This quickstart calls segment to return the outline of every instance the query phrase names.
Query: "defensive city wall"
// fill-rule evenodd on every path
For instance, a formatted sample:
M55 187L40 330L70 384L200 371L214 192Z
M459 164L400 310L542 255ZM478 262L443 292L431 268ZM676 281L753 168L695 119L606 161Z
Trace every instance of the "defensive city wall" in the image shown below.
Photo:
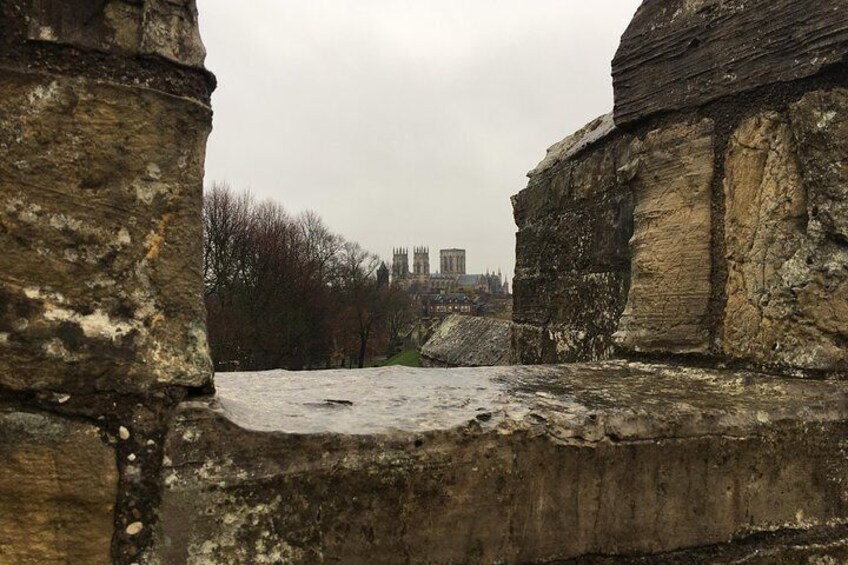
M658 357L680 354L783 371L797 369L805 373L848 373L848 138L847 5L841 1L673 1L645 1L624 36L612 66L616 109L549 149L547 157L529 175L529 186L513 199L518 232L514 311L516 356L523 363L589 361L619 356Z
M848 161L848 0L646 0L625 34L614 64L615 110L551 149L515 202L518 237L513 355L526 365L505 367L229 374L212 379L203 312L200 206L213 77L205 69L194 0L0 0L0 441L0 563L232 564L395 563L836 563L848 560Z

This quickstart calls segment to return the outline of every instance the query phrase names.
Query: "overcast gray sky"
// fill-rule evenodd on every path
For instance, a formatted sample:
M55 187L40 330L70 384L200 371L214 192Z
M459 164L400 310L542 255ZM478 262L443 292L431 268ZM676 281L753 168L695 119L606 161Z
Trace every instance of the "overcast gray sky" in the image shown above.
M526 172L544 157L546 148L612 107L610 64L620 37L641 0L251 0L199 0L200 22L208 53L207 65L217 76L220 84L213 98L214 130L208 145L206 182L227 181L236 189L249 189L259 198L273 198L293 213L312 208L335 231L390 260L393 246L430 245L432 266L438 268L438 249L450 247L467 248L469 273L501 268L512 278L515 242L510 197L526 186Z

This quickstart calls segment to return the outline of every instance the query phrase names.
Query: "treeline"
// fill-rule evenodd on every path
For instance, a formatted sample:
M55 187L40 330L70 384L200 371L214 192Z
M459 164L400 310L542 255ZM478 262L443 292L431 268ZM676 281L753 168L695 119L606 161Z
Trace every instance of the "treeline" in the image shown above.
M258 202L248 193L236 193L226 185L216 184L204 195L204 277L210 347L217 370L261 370L283 368L294 370L346 366L364 366L369 357L388 354L410 316L410 304L406 294L378 281L376 274L380 263L377 256L332 232L313 211L290 217L279 204L270 201Z

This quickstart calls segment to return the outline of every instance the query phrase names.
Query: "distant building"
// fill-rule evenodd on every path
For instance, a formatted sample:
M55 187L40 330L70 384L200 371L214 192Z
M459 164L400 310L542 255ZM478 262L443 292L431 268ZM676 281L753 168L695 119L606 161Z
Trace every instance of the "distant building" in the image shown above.
M423 247L416 247L414 250L413 274L416 276L430 276L429 252L429 248Z
M382 262L380 266L377 271L377 278L378 286L383 287L388 287L390 280L390 275L389 270L385 262Z
M409 271L409 255L408 248L397 248L393 250L392 275L392 282L408 290L410 294L418 296L437 294L485 294L495 296L509 296L509 287L504 280L501 273L466 274L466 250L457 248L440 250L440 273L430 273L429 247L420 246L413 249L413 271Z
M404 248L397 248L393 250L392 275L392 281L398 281L407 278L409 274L409 264L408 249Z
M425 297L422 301L423 312L425 317L434 318L443 318L453 314L468 315L475 315L477 307L472 299L465 294L457 293L449 293L447 294L435 294Z
M440 251L440 269L442 274L457 275L466 275L466 251L463 249L446 249Z

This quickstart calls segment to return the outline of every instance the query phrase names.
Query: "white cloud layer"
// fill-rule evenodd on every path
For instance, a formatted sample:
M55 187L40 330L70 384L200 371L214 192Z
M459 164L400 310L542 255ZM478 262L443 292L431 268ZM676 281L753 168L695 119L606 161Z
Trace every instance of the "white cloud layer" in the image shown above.
M207 65L220 79L213 101L215 117L207 155L207 183L218 180L280 202L291 212L314 208L334 230L388 259L394 246L430 245L432 265L438 266L438 248L466 247L470 273L501 268L512 277L515 232L509 197L526 186L525 173L543 158L546 148L612 107L610 63L621 36L640 0L250 0L199 0L202 32L209 54Z

